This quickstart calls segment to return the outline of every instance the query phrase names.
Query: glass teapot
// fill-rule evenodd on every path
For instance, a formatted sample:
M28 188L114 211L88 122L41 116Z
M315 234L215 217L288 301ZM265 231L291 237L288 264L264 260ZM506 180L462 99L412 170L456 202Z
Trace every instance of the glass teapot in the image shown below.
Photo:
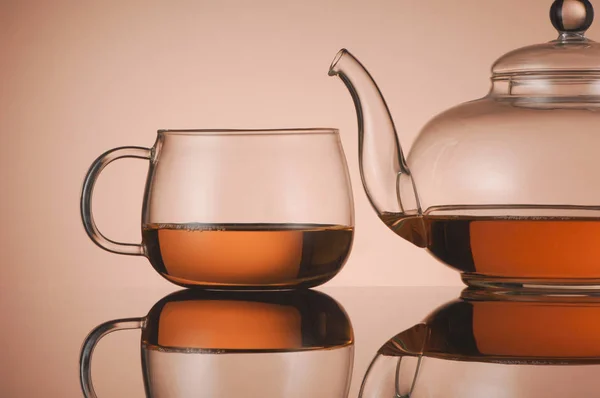
M583 34L593 21L593 7L587 0L557 0L551 5L550 18L559 35L556 40L515 50L503 56L493 65L491 90L485 97L459 105L438 115L424 127L406 159L398 142L392 117L380 90L369 73L357 59L345 49L339 52L330 66L329 75L340 77L351 93L358 116L360 161L362 180L370 202L384 223L396 233L419 247L425 248L438 259L460 272L466 285L484 287L511 287L517 289L600 288L600 184L595 183L600 164L600 45Z
M516 397L577 396L584 397L597 396L600 382L597 376L600 365L600 301L598 297L582 295L553 295L497 293L467 288L460 297L436 309L422 322L398 334L380 348L365 375L359 397L364 398L412 397L443 398Z

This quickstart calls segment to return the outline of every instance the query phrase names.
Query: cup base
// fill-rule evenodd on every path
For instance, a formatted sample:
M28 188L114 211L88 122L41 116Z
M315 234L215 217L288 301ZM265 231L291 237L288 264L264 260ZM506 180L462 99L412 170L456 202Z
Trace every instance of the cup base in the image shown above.
M187 288L195 288L207 290L236 290L253 291L276 290L291 290L299 288L310 288L322 285L337 275L338 271L308 278L301 278L282 283L262 284L229 284L190 280L161 273L159 274L172 283Z

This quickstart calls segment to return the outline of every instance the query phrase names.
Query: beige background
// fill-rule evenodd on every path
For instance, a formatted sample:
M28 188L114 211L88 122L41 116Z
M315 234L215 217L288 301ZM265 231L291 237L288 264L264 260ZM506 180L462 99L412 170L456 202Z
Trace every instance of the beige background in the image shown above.
M458 275L387 230L371 210L361 187L357 163L357 138L355 114L349 94L340 81L327 76L328 65L340 47L347 47L368 67L380 85L396 119L401 142L407 152L420 127L435 114L452 105L484 95L489 87L489 68L496 58L515 47L553 39L556 35L547 17L551 0L416 0L194 1L64 1L0 0L0 113L2 141L0 148L0 180L2 184L0 248L3 259L1 285L4 298L17 286L166 286L144 258L123 257L105 252L93 245L84 233L79 216L78 205L82 179L93 158L109 148L124 145L152 146L158 128L266 128L319 126L340 128L349 163L356 204L356 238L352 256L343 271L329 285L460 285ZM114 163L105 171L97 186L94 209L100 229L115 240L139 241L141 199L147 165L144 161L127 160Z

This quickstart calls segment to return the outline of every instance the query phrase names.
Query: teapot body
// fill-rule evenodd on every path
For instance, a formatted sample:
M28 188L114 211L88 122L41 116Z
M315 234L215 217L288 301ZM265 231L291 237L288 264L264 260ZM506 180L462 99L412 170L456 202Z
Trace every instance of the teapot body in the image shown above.
M593 182L600 167L599 145L600 107L593 103L573 103L563 109L551 109L558 104L523 99L488 96L482 99L464 104L445 112L427 124L415 142L407 159L411 178L399 176L398 196L403 203L410 203L415 184L419 207L412 217L389 214L382 217L398 234L427 249L438 259L461 272L464 282L476 286L512 285L517 286L542 284L547 286L586 285L592 287L600 284L600 187Z

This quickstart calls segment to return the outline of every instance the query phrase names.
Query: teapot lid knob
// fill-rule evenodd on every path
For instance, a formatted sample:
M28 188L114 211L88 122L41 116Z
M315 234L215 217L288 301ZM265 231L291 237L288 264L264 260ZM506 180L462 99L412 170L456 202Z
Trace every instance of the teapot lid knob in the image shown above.
M574 33L583 34L591 25L593 21L594 15L593 7L589 0L555 0L550 9L550 18L553 25L559 32L561 34Z

